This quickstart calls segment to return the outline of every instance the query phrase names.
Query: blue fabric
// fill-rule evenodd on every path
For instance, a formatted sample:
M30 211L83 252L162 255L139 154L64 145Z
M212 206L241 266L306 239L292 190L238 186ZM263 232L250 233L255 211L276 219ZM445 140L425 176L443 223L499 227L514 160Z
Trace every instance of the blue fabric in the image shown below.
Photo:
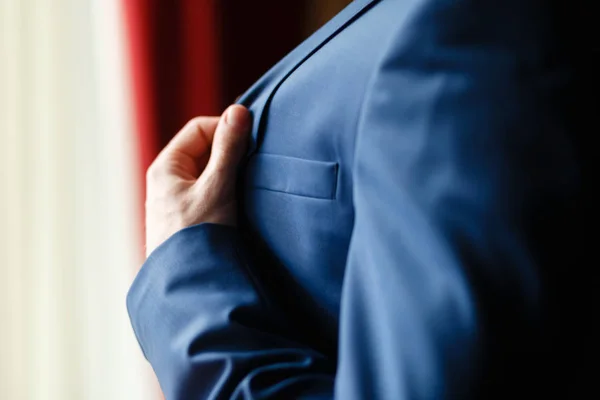
M337 178L337 164L333 162L316 161L268 154L257 154L251 158L247 165L247 183L252 188L275 191L302 196L329 199L335 198Z
M598 280L592 278L586 208L592 194L589 132L598 132L597 103L584 96L598 93L591 48L585 46L582 30L569 27L575 17L568 6L533 0L478 1L357 0L275 66L239 100L253 111L253 141L239 179L240 226L236 228L205 224L183 229L158 248L147 260L129 292L127 303L134 331L168 399L240 398L247 399L365 399L576 398L596 389L592 379L596 357Z

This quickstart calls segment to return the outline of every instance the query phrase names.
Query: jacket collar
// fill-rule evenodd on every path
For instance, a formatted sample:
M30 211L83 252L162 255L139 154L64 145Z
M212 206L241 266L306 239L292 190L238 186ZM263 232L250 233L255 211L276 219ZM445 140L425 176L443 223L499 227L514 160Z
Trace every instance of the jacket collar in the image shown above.
M306 40L274 66L238 99L238 103L249 107L253 115L253 126L252 133L253 137L248 149L247 158L257 149L260 140L259 133L264 123L264 115L274 94L281 84L306 60L316 52L331 39L354 21L371 6L381 0L355 0Z

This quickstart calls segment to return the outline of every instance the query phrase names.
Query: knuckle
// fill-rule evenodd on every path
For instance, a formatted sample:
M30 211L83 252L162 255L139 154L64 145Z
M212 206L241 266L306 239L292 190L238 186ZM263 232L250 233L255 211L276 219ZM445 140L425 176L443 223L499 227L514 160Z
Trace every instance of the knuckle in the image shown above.
M167 154L164 150L151 164L146 171L146 180L147 184L153 184L164 181L164 178L169 175L171 162L168 152Z
M186 124L184 128L195 129L193 130L201 128L203 117L196 116L196 117L191 118Z
M147 182L153 182L157 181L162 173L162 166L161 166L159 161L155 160L148 168L146 171L146 178Z
M199 135L202 140L208 143L207 135L204 129L206 122L206 117L201 117L197 116L189 120L183 130L191 132L195 135Z
M202 125L206 117L200 116L196 116L192 118L191 118L189 122L191 124L195 126L197 126Z

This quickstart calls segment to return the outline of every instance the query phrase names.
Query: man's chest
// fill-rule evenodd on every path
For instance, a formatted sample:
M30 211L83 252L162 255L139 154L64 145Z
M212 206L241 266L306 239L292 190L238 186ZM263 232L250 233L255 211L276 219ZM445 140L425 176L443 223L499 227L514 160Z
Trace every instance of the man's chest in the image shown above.
M333 21L336 26L323 35L293 61L285 60L267 75L268 80L259 84L246 103L254 114L254 142L243 173L243 229L247 232L249 250L263 270L258 273L276 293L277 298L287 297L286 309L303 320L315 322L325 335L336 336L340 294L348 249L354 221L352 194L352 171L356 132L365 91L398 18L394 13L394 2L361 1L362 6L345 16L345 22Z

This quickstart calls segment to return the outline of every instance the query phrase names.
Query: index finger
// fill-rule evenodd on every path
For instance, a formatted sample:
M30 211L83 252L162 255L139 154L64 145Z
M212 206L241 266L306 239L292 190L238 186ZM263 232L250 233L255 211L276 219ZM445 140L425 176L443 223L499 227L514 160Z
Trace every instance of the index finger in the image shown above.
M210 150L215 130L220 117L196 117L189 121L171 140L162 152L167 155L175 153L180 155L184 155L195 160L208 153Z

